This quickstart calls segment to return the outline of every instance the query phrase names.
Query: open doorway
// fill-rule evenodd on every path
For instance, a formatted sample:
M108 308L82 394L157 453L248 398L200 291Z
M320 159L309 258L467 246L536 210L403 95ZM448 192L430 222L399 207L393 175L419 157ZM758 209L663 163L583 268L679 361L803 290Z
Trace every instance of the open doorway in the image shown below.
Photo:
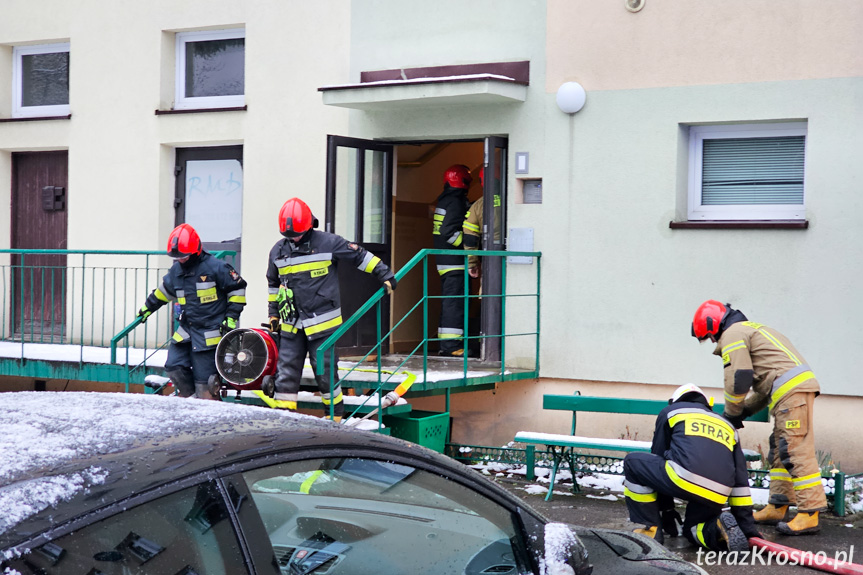
M362 245L397 271L404 267L421 249L432 248L434 215L438 197L443 190L445 170L454 164L463 164L469 167L472 177L467 199L472 203L481 198L496 209L485 211L481 250L504 250L503 233L490 234L487 229L505 230L505 178L496 177L482 185L479 172L483 169L495 174L506 174L506 138L491 137L470 141L393 142L364 140L340 136L328 136L327 202L324 228ZM391 353L406 353L416 349L423 338L436 340L440 313L440 299L430 299L425 333L422 313L409 313L423 295L423 273L419 271L403 278L382 318L384 326L402 322L384 347ZM470 301L468 335L499 335L501 320L500 298L484 297ZM360 272L340 271L343 317L350 317L380 286ZM373 316L361 321L340 338L339 347L343 357L360 354L373 348L377 340ZM500 294L500 258L482 258L482 294ZM479 351L483 360L499 361L500 340L483 338L482 350L473 349L475 357ZM432 260L428 275L428 293L433 296L440 295L440 281ZM471 279L470 294L479 294L480 281ZM435 354L438 350L436 342L429 345L429 352Z
M484 160L484 141L469 142L441 142L396 145L396 166L393 209L393 259L396 269L401 269L420 249L433 247L433 218L437 199L443 189L445 170L453 164L463 164L469 167L473 177L467 199L472 203L481 197L483 192L479 176ZM423 330L422 315L411 314L395 333L390 347L394 353L405 352L415 348ZM412 274L401 283L393 304L393 317L402 318L422 293L422 274ZM429 303L429 316L426 337L436 339L440 312L440 300L432 299ZM479 300L472 300L469 311L469 336L479 333ZM429 295L440 296L440 281L432 266L429 272L428 284ZM471 294L477 294L478 281L470 280ZM476 348L473 355L479 354Z

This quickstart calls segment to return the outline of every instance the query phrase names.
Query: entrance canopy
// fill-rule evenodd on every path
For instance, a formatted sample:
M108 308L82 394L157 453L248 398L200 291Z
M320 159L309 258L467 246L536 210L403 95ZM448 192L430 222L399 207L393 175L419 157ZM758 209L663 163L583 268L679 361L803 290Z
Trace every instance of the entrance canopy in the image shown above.
M323 94L323 104L370 111L472 104L482 105L525 102L529 80L529 61L522 61L385 70L361 72L360 83L325 86L318 88Z

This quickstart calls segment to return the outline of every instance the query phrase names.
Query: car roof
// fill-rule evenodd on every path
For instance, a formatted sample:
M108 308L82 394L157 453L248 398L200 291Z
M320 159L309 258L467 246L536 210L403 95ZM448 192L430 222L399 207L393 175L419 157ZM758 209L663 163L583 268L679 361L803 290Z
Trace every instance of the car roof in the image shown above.
M350 446L395 451L435 459L437 465L456 467L451 460L418 446L374 433L358 431L316 417L233 403L183 399L149 394L81 392L0 392L0 539L0 549L15 545L45 528L139 493L217 466L230 465L260 455L297 449ZM37 518L48 516L50 524Z

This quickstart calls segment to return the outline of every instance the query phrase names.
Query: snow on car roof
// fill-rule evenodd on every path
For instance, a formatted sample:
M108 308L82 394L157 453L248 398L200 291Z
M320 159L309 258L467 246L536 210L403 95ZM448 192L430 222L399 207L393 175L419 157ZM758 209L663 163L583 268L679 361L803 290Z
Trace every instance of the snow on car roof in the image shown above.
M325 423L315 417L244 405L152 395L90 392L9 392L0 394L0 533L24 519L105 481L108 472L96 463L82 469L62 471L70 462L96 460L101 456L121 452L179 434L204 435L224 432L233 426L257 421L287 419L312 424Z

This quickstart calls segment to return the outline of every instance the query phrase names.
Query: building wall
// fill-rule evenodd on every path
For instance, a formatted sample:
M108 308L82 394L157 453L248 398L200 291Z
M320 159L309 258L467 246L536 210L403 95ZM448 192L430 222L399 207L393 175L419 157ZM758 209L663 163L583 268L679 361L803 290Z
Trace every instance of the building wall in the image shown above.
M195 0L179 4L164 0L141 3L68 2L8 0L0 26L0 118L10 117L12 45L70 41L70 96L71 120L0 123L0 202L9 205L11 152L20 150L69 149L69 249L161 249L174 223L174 148L236 144L244 145L243 252L247 254L242 271L249 284L249 302L245 316L255 325L266 318L266 254L278 236L277 213L284 200L296 195L305 197L316 212L324 213L325 134L347 132L347 112L321 106L317 86L348 75L349 4L335 0L316 2L238 2ZM246 28L246 111L156 116L155 110L172 108L174 77L174 33L181 31L235 27ZM9 235L0 237L0 247L9 247Z

